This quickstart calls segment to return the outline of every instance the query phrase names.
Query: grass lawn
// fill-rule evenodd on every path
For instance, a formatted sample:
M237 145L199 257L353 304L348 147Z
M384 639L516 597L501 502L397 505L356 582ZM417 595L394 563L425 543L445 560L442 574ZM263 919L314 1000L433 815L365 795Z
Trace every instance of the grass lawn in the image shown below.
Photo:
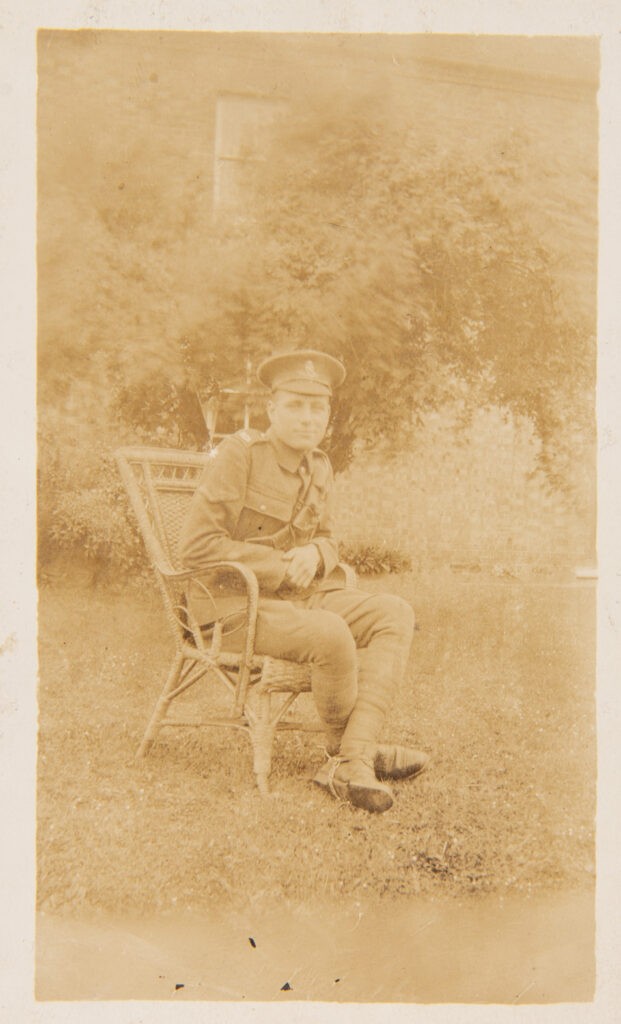
M523 895L588 890L594 882L595 742L595 590L587 585L533 584L439 572L415 578L411 573L362 582L365 587L397 592L412 602L419 620L406 682L386 722L385 736L422 747L432 753L432 766L422 778L396 784L394 808L376 817L334 801L310 781L322 759L322 736L278 736L271 783L274 796L263 801L253 783L250 745L238 731L164 730L147 759L133 759L172 653L158 594L146 587L96 589L47 584L40 592L40 649L38 811L38 906L48 913L163 911L270 905L274 899L297 902L360 896L386 901L402 894L452 898L487 893ZM305 714L313 715L311 695L304 695ZM220 702L219 689L202 696Z

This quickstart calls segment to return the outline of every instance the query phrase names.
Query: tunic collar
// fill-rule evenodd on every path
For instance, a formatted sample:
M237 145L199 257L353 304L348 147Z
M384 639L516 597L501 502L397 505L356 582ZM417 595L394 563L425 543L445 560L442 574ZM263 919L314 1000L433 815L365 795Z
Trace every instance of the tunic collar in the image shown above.
M309 468L309 452L298 452L282 442L274 433L271 427L266 432L266 437L274 449L279 465L290 472L296 473L304 462Z

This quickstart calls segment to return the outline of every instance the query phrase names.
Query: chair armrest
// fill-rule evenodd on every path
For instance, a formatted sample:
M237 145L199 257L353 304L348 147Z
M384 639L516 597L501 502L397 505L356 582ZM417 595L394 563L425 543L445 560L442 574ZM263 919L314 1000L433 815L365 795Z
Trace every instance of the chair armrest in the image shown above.
M208 594L210 593L198 577L206 573L215 573L219 570L237 573L241 578L246 591L249 615L249 622L253 627L253 639L256 626L256 619L258 607L259 589L255 572L241 563L224 561L222 562L205 564L196 568L183 570L174 570L158 568L163 577L168 581L175 582L194 581ZM196 631L188 621L189 627L197 639Z
M196 568L176 571L158 564L157 569L168 580L181 582L187 579L191 579L203 574L221 569L232 570L238 573L243 578L249 597L258 599L259 590L256 575L251 569L241 563L224 561L222 562L205 564Z
M185 570L160 572L167 581L173 582L194 581L208 593L210 593L198 577L205 573L213 573L220 570L237 573L241 578L246 589L248 618L245 628L246 634L235 697L235 705L236 713L240 714L244 706L250 677L251 666L254 658L254 650L259 594L258 582L254 571L241 563L224 561ZM191 631L198 649L204 649L203 640L198 623L192 622L186 608L187 626ZM219 652L217 648L221 640L222 626L216 623L216 629L211 654L215 657Z

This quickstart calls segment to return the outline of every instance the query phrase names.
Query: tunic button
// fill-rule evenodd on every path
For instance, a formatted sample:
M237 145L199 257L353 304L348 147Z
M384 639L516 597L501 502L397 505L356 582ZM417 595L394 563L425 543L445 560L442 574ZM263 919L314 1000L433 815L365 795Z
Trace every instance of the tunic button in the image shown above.
M265 511L266 507L263 503L260 507L261 512L262 511Z

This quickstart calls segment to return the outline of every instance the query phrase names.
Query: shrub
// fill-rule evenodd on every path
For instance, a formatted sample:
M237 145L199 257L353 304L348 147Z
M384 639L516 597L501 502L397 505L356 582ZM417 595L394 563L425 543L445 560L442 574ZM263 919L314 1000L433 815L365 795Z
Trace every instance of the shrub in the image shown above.
M409 557L397 549L380 544L341 544L338 549L341 560L354 568L359 575L376 575L384 573L399 573L411 570L411 561Z
M121 484L113 478L113 467L108 463L103 463L104 469L100 486L68 491L58 494L50 516L49 537L56 550L72 555L78 554L98 567L103 567L105 576L119 576L124 577L145 571L147 562L145 551L133 517L127 505Z

